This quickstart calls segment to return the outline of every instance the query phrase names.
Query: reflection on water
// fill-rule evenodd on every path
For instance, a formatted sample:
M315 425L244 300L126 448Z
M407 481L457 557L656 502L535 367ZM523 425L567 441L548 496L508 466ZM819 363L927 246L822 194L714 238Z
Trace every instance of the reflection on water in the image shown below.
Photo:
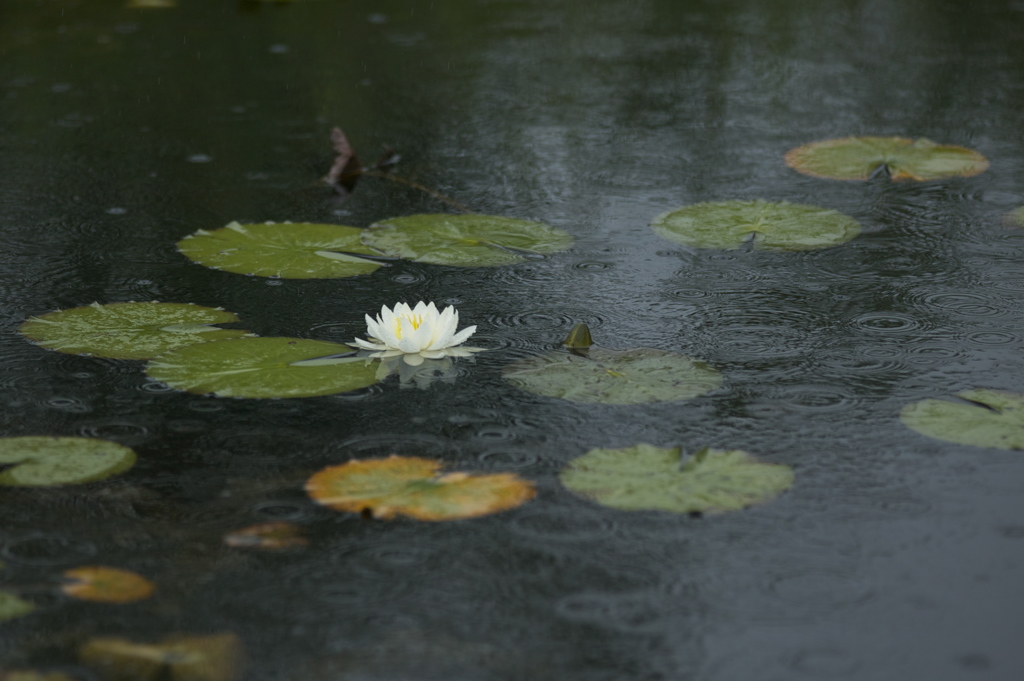
M0 185L2 435L80 435L113 439L138 450L137 467L112 481L78 487L0 492L0 589L16 590L40 606L32 615L0 624L0 666L61 665L87 679L73 651L88 636L122 636L144 641L233 630L245 641L251 679L629 679L952 678L984 668L1003 679L1022 667L1018 532L1024 463L1016 454L927 441L899 424L896 415L906 403L978 386L1024 392L1022 237L1002 217L1024 202L1019 114L1024 83L1024 11L1014 3L854 0L842 3L661 1L588 3L325 0L289 3L180 0L173 10L127 9L122 1L5 0L0 28L0 156L9 171ZM363 313L400 300L456 305L486 354L400 374L362 392L301 400L228 400L171 392L145 380L138 363L48 353L16 335L28 316L87 304L151 299L226 307L258 334L347 342L364 332ZM173 245L188 233L239 222L306 221L366 226L386 217L448 210L424 192L367 176L344 204L318 181L333 161L328 133L339 124L367 158L389 145L401 153L397 171L483 213L541 221L574 234L569 252L502 268L455 268L400 261L371 275L342 280L270 280L208 270L185 260ZM556 480L565 462L593 448L635 445L739 448L796 470L796 486L770 505L706 519L606 509L569 495ZM519 510L456 523L375 522L317 507L301 491L306 477L324 466L395 453L440 459L462 469L514 473L537 482L539 497ZM654 347L704 359L726 376L723 390L694 400L638 406L581 405L521 392L501 380L501 370L515 360L549 351L580 321L605 348ZM651 218L692 202L759 199L819 205L856 217L865 233L847 245L803 253L689 251L655 236ZM993 163L983 176L928 183L832 182L795 174L781 159L788 149L811 141L860 134L919 136L978 149ZM47 589L64 569L99 563L137 572L159 585L154 598L131 606L69 604ZM306 529L310 548L275 554L226 547L226 533L283 518Z

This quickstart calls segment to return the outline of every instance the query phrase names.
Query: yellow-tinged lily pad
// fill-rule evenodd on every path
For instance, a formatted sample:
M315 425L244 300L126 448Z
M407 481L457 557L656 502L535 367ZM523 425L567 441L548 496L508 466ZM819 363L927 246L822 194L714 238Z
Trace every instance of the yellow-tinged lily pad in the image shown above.
M117 443L96 438L72 437L23 436L0 439L0 486L51 486L86 483L102 479L126 471L134 465L136 456L133 450Z
M127 603L146 599L150 597L155 589L153 583L136 573L116 568L101 566L85 566L64 571L63 576L69 581L62 586L62 591L69 596L81 600L114 603Z
M12 619L26 615L35 610L36 606L32 603L21 598L15 594L4 590L0 590L0 623Z
M794 476L790 466L762 463L742 450L718 450L706 448L689 457L682 457L680 448L659 448L645 443L621 449L595 449L572 461L561 474L562 484L571 491L606 506L626 510L661 510L679 513L716 513L736 510L771 500L791 486Z
M173 636L155 644L137 643L126 639L110 637L95 638L88 641L79 648L79 657L82 663L97 670L102 678L114 681L234 681L242 677L243 647L237 636L231 632L206 636Z
M989 161L976 151L957 145L940 145L924 138L916 140L900 137L848 137L817 142L791 149L784 157L788 166L804 174L828 179L849 180L866 180L884 169L893 180L910 180L923 181L959 176L971 176L979 174L988 168Z
M945 399L928 399L907 405L901 410L900 418L906 426L926 436L959 444L1008 450L1024 450L1024 395L984 389L976 389L957 393L957 401Z
M370 514L377 519L390 519L399 515L427 521L444 521L477 517L518 507L535 496L534 484L513 474L473 475L462 472L441 473L442 462L418 457L401 457L393 455L385 459L355 460L319 471L307 481L306 490L315 501L336 510Z
M721 374L700 361L678 353L656 349L610 350L594 346L584 351L560 351L519 361L505 368L504 378L517 387L536 394L585 403L624 404L638 404L691 399L721 386Z
M165 354L151 361L146 368L147 375L176 389L198 394L212 394L222 397L251 398L285 398L330 395L367 387L377 382L375 360L352 356L354 349L342 344L298 338L261 338L253 337L207 343L183 348Z
M520 262L531 256L546 255L568 249L574 241L568 232L538 222L478 214L421 214L385 220L372 225L362 233L363 243L387 255L432 264L469 267L509 265Z
M847 242L860 234L860 225L856 220L840 212L816 206L759 200L733 200L735 201L698 203L659 215L652 223L652 229L663 238L695 248L737 249L745 245L762 250L797 251L825 248Z
M307 223L268 223L243 224L232 222L226 226L212 231L200 230L178 242L178 250L194 262L212 268L240 274L295 279L351 277L371 273L380 267L382 263L359 256L376 254L361 242L362 229L338 225Z
M189 304L148 302L125 302L127 303L97 304L53 312L28 319L18 328L21 334L45 348L71 354L83 354L116 359L148 359L175 348L221 339L251 335L245 330L216 328L215 324L239 322L237 315L224 310Z

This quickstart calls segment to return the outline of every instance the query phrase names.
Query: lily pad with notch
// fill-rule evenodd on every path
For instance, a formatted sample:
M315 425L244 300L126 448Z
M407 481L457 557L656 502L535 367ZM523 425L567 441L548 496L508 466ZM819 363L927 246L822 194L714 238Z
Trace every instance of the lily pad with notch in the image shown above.
M147 365L146 372L149 377L176 389L197 394L211 394L221 397L252 398L263 399L323 396L361 389L377 382L375 361L355 356L355 350L346 345L309 339L278 337L262 338L252 337L213 342L182 348L159 356Z
M645 443L621 449L595 449L572 461L560 475L563 485L572 492L606 506L624 510L660 510L678 513L718 513L737 510L772 500L792 485L794 475L791 468L784 465L763 463L742 450L720 450L705 448L688 457L683 457L680 448L660 448Z
M67 581L62 587L62 591L70 597L80 600L110 603L128 603L148 599L156 589L153 583L134 572L105 566L84 566L64 571L63 576Z
M860 225L855 219L837 211L816 206L759 200L733 200L735 201L698 203L661 214L652 221L652 229L661 237L690 247L725 249L737 249L745 246L760 250L801 251L835 246L851 240L860 234Z
M81 354L114 359L148 359L175 348L221 339L248 336L250 332L238 329L223 329L213 325L239 322L237 315L226 310L184 303L125 302L106 304L94 303L90 305L47 313L27 320L18 328L21 334L44 348L70 354Z
M179 251L194 262L215 269L242 274L290 279L338 278L369 274L382 266L378 253L365 246L360 239L363 229L338 225L307 223L267 223L244 224L233 222L226 226L212 231L200 230L178 242Z
M100 480L126 471L136 463L136 456L133 450L117 443L102 439L78 437L23 436L0 439L0 485L29 487L80 484Z
M962 146L937 144L924 138L914 140L902 137L876 137L869 136L832 139L812 143L792 149L785 156L786 164L801 173L821 178L843 180L867 180L883 172L893 180L925 181L960 176L973 176L985 171L989 165L988 160L978 152Z
M427 521L444 521L471 518L499 512L519 506L533 498L535 491L533 484L513 474L472 475L464 472L441 472L442 462L418 457L402 457L393 455L385 459L356 460L323 469L312 476L306 484L307 493L316 501L335 510L369 514L378 519L391 519L399 515Z
M364 244L386 255L426 263L464 267L499 266L521 262L532 256L543 256L568 249L574 240L568 232L539 222L495 216L472 214L419 214L405 217L393 218L375 223L363 232L362 239Z
M592 346L587 349L561 351L525 359L508 366L503 373L505 379L518 388L540 395L564 399L575 402L626 405L691 399L718 388L722 381L721 374L703 362L675 352L649 348L639 348L628 350L613 350Z
M117 637L101 637L90 639L80 646L78 651L80 662L100 672L101 678L113 681L160 680L175 681L235 681L241 678L243 669L243 645L234 633L222 633L205 636L171 636L158 643L140 643Z
M943 399L927 399L907 405L900 411L900 420L908 427L926 436L959 444L1008 450L1024 450L1024 395L985 389L976 389L958 393L955 400Z

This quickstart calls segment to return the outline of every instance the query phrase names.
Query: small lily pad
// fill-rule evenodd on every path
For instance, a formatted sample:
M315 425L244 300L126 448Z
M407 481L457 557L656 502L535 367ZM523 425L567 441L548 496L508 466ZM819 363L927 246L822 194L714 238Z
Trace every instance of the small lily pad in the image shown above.
M0 590L0 623L26 615L35 610L35 605L8 591Z
M716 513L736 510L771 500L791 486L794 476L790 466L762 463L742 450L718 450L706 448L684 459L679 448L659 448L645 443L622 449L595 449L572 461L561 474L562 484L571 491L606 506L626 510L661 510L679 513Z
M326 468L313 475L306 483L307 492L317 502L336 510L370 514L377 519L390 519L400 515L427 521L443 521L470 518L494 513L516 507L533 498L535 494L533 484L513 474L473 475L461 472L441 473L442 462L418 457L401 457L393 455L385 459L351 461L345 464Z
M520 262L531 256L546 255L568 249L573 243L572 236L567 232L539 222L485 215L467 214L420 214L385 220L374 224L363 232L362 239L365 244L387 255L426 263L466 267L507 265Z
M584 403L635 404L691 399L719 387L722 379L720 373L698 360L673 352L648 348L614 350L592 347L585 351L562 351L525 359L509 366L504 372L504 378L517 387L536 394Z
M146 599L150 597L155 589L153 583L136 573L116 568L101 566L85 566L64 571L63 576L69 581L62 586L62 591L69 596L81 600L112 603L127 603Z
M910 180L923 181L959 176L971 176L979 174L988 168L989 161L976 151L957 145L940 145L924 138L916 140L900 137L848 137L817 142L791 149L784 157L788 166L804 174L828 179L849 180L867 180L884 169L893 180Z
M129 448L114 442L95 438L27 436L23 437L0 438L0 468L6 467L0 474L0 486L50 486L85 483L106 478L125 471L132 467L137 459L135 453Z
M132 681L165 679L169 681L234 681L242 677L243 645L232 632L200 637L174 636L154 644L138 643L122 638L107 637L90 639L79 648L79 657L82 662L100 672L102 678L112 681Z
M1012 211L1006 215L1006 222L1009 226L1018 227L1024 227L1024 205Z
M212 268L240 274L294 279L351 277L371 273L380 267L381 263L359 256L376 254L361 243L362 229L338 225L305 223L272 223L243 224L233 222L224 227L213 231L199 230L178 242L178 250L194 262Z
M958 401L939 399L928 399L907 405L901 410L900 417L904 425L926 436L960 444L1009 450L1024 450L1024 395L984 389L978 389L957 393Z
M758 200L734 200L736 201L699 203L665 213L655 218L651 225L656 234L666 239L697 248L735 249L748 244L755 249L790 251L809 250L833 246L849 241L860 234L860 225L856 220L839 212L817 206Z
M147 375L176 389L198 394L212 394L222 397L253 398L283 398L321 396L351 391L369 386L377 382L375 361L353 356L339 356L353 353L354 349L342 344L298 338L259 338L254 337L220 341L190 346L167 353L151 361L146 368Z
M175 348L221 339L250 335L248 331L218 328L211 325L238 322L238 317L233 313L220 309L180 303L126 302L127 303L97 304L53 312L28 319L18 328L21 334L45 348L71 354L83 354L116 359L148 359Z
M0 671L0 681L75 681L77 680L65 674L58 672L48 672L29 670L10 670L8 671Z
M254 548L268 550L277 550L306 547L310 541L304 536L302 528L294 523L286 522L270 522L250 526L226 534L223 538L225 545L236 548Z

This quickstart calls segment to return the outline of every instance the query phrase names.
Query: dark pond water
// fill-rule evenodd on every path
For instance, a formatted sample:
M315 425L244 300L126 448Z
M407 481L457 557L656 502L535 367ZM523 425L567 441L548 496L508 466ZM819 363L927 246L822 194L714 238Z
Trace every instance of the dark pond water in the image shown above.
M1024 391L1024 232L1005 228L1002 215L1023 203L1024 3L938 1L464 0L328 0L275 4L180 0L173 10L132 10L120 0L4 0L0 9L0 134L3 333L0 337L1 435L86 435L133 446L141 461L124 476L86 486L0 492L0 588L16 589L40 607L28 616L0 624L0 663L9 667L59 667L81 679L97 678L76 662L76 645L98 634L153 642L171 634L237 633L247 649L247 680L489 679L771 681L806 679L1019 679L1023 669L1024 459L1017 453L947 444L912 433L896 417L906 403L977 387ZM364 332L363 314L399 300L453 303L489 351L459 365L456 380L421 390L390 381L357 393L300 400L225 400L177 393L145 380L141 363L47 353L15 332L30 315L97 302L155 300L225 306L257 333L346 341ZM348 280L277 281L212 271L186 261L174 248L183 235L235 221L319 221L364 226L384 217L447 209L423 193L367 177L347 203L316 182L330 166L329 130L340 124L366 157L389 144L401 152L399 171L485 213L540 220L572 232L576 246L566 253L502 269L460 269L403 263ZM588 449L638 443L739 448L796 470L796 485L773 504L706 518L605 509L572 496L558 484L557 471ZM503 514L447 524L369 521L316 507L301 490L304 479L324 465L394 453L439 457L466 470L513 472L537 482L537 500ZM608 347L651 346L701 357L724 372L724 387L695 400L634 407L582 405L530 395L502 382L503 365L552 348L580 320ZM863 223L864 235L845 246L804 253L685 251L650 231L653 216L688 203L738 197L812 203L846 212ZM798 175L781 161L786 150L810 141L859 134L920 136L977 149L992 161L982 176L925 183L835 182ZM46 582L83 563L114 565L145 574L159 584L156 597L135 605L84 604L54 596ZM311 547L279 554L226 548L223 533L266 520L290 520L307 528Z

